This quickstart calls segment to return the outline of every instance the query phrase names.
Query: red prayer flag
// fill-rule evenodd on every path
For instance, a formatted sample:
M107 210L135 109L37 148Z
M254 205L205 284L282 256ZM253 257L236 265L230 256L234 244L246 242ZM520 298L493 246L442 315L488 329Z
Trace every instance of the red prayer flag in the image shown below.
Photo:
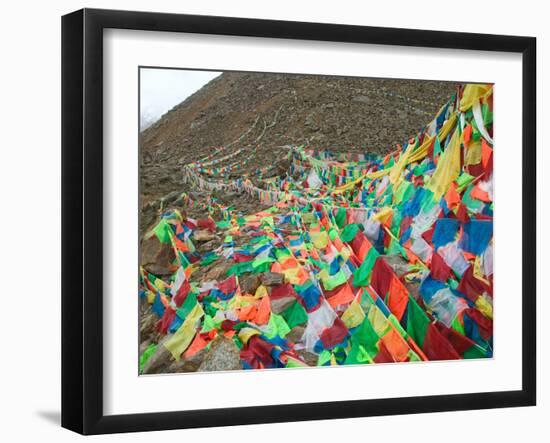
M451 274L451 269L444 260L438 253L434 252L432 255L430 270L432 278L433 278L442 282L446 282L450 278Z
M340 318L336 317L332 326L325 329L322 333L320 337L322 342L325 349L330 349L344 340L348 333L348 329Z
M450 342L442 335L434 324L429 323L423 345L423 350L429 360L449 360L460 359L460 356Z
M475 277L473 267L471 264L466 270L463 275L457 288L458 291L465 295L473 302L475 302L477 298L485 292L490 294L492 291L489 285L488 285Z
M392 356L391 354L382 340L379 340L378 345L379 349L377 354L373 361L376 363L392 363L395 361Z
M236 277L233 275L218 284L218 289L225 294L228 295L234 292L237 288Z
M453 329L448 327L441 323L437 321L436 325L439 331L453 346L458 353L462 355L466 351L471 347L475 345L475 342Z
M297 295L293 287L290 283L285 283L280 285L272 287L270 295L270 297L274 300L282 298L291 296L297 298Z
M176 311L172 308L169 305L165 310L163 315L161 319L157 322L157 330L162 334L166 334L168 330L169 327L174 319L176 315Z
M184 301L188 294L191 288L190 284L188 280L185 280L181 285L173 299L176 306L176 307L180 307Z
M384 298L388 292L390 288L391 279L395 275L392 268L390 267L382 257L378 257L373 268L371 280L371 286L377 293L380 297Z

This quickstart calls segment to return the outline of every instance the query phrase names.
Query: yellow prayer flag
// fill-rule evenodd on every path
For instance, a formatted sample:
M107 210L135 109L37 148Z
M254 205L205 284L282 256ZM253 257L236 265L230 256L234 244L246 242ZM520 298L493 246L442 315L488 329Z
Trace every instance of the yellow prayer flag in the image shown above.
M328 244L328 235L326 231L322 231L318 232L310 232L310 236L313 244L317 249L321 249L326 247Z
M268 293L267 288L263 285L258 286L258 287L255 292L254 298L259 299L259 298L263 298L264 296L268 295Z
M246 344L252 336L261 334L260 333L260 331L256 329L248 327L244 327L246 328L243 328L239 331L238 336L242 343Z
M482 84L467 84L464 89L463 95L460 104L460 112L466 112L473 106L475 102L482 98L486 97L492 93L492 85Z
M361 324L365 317L365 314L359 303L355 299L346 310L341 318L343 322L347 328L353 328Z
M393 209L390 207L384 207L377 213L373 216L372 215L372 220L377 221L381 223L385 223L393 213Z
M186 350L191 343L196 333L196 328L198 320L203 316L204 312L200 304L198 302L188 315L183 323L172 337L163 344L171 353L174 358L179 361L182 353Z
M368 318L375 331L380 338L391 328L389 322L385 316L376 305L373 305L368 313Z
M488 296L484 294L477 298L475 304L477 308L481 311L484 316L490 319L493 319L493 309L492 304Z
M481 143L478 139L477 141L471 141L469 146L466 152L465 159L465 165L476 165L480 163L482 159L482 147Z
M456 128L448 145L440 158L435 171L427 186L427 188L433 192L435 201L439 201L443 195L447 192L452 182L458 178L461 169L460 152L460 145L458 131Z

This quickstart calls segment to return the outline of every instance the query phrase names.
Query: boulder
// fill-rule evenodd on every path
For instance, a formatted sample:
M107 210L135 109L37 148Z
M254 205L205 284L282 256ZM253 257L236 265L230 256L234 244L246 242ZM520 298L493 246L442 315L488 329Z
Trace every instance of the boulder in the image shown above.
M200 243L205 243L216 239L217 237L215 234L210 231L206 229L201 229L193 232L193 240Z
M211 345L197 371L205 372L206 371L225 371L242 369L242 365L240 359L240 351L232 340L223 336L219 336L214 339Z
M167 371L169 373L177 373L196 372L202 363L208 351L203 348L191 357L187 359L182 358L180 361L175 361L168 366Z
M270 300L271 304L271 309L275 314L279 314L284 311L294 303L296 299L291 296L287 296L289 297L284 297L276 299L272 299Z
M293 343L297 343L300 342L303 335L305 331L305 327L303 326L296 326L284 337L288 340Z
M140 318L140 337L143 339L147 338L156 332L156 325L158 321L158 317L154 313L149 310L148 312L142 314Z
M201 246L201 250L204 251L211 251L215 249L219 246L220 242L218 237L215 238L202 244Z
M268 286L276 286L280 285L284 283L284 274L271 272L268 272L261 274L260 278L263 285Z
M239 283L243 294L254 294L257 289L261 284L260 279L257 274L247 274L239 277Z
M146 235L141 243L140 254L141 258L139 263L149 272L158 276L170 276L174 271L173 261L175 260L175 254L171 245L166 243L161 243L155 235Z
M318 355L305 350L298 350L297 353L305 363L309 366L317 366L318 359Z
M203 280L208 281L215 280L219 281L225 278L227 270L233 265L233 262L229 260L223 258L223 259L217 261L212 264L211 267L205 275Z

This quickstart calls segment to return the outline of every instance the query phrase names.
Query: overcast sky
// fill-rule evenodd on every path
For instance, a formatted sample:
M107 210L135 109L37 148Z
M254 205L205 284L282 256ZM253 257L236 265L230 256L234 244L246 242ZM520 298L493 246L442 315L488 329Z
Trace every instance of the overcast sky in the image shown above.
M140 72L140 126L142 130L159 119L165 113L194 93L211 80L221 74L221 72L167 69L142 68Z

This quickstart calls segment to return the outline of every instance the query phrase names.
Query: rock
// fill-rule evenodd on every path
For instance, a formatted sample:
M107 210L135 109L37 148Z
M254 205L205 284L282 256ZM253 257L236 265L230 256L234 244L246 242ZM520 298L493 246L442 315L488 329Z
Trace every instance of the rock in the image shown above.
M144 297L140 296L139 299L139 308L140 316L144 314L149 308L150 305L149 304L147 300L147 297L143 296Z
M267 272L262 274L261 273L260 279L263 285L268 286L276 286L284 283L284 274L271 272Z
M315 354L305 350L298 350L297 353L308 366L317 366L318 358L319 357Z
M149 272L158 276L172 275L174 271L174 267L172 263L175 259L175 255L173 249L170 244L165 244L160 242L154 233L152 236L146 235L142 241L140 250L141 256L140 264Z
M167 371L169 373L177 373L196 372L204 360L207 353L206 349L202 349L188 359L184 359L182 358L179 362L175 361L168 366Z
M367 104L371 103L371 99L367 96L361 95L357 96L356 96L351 99L355 102L363 103Z
M181 191L173 191L166 195L161 198L161 203L163 208L166 208L166 206L175 202L179 199L181 195Z
M140 337L144 338L149 336L154 333L155 333L156 329L156 325L158 320L158 318L153 312L149 311L149 313L145 313L141 315L140 320Z
M243 294L254 294L257 289L260 285L260 279L257 274L247 274L239 277L239 283Z
M155 374L159 373L166 372L173 359L172 355L163 344L173 336L170 334L164 337L159 343L155 351L147 361L143 368L143 374Z
M293 343L297 343L300 342L305 330L305 326L296 326L284 337L288 340Z
M205 243L201 246L201 250L206 251L211 251L215 249L219 246L219 239L217 238L214 239L209 241Z
M391 267L398 277L400 277L407 273L409 268L409 264L407 260L404 259L401 255L397 254L391 255L383 255L382 257L387 264Z
M226 272L233 264L232 262L226 259L221 259L214 263L210 269L205 275L204 281L220 280L226 277Z
M141 209L140 218L140 236L142 236L144 232L147 232L146 229L149 226L155 221L158 215L158 211L161 203L157 200L154 201L151 201L143 205ZM142 187L146 188L145 182Z
M198 242L208 242L213 240L217 238L215 234L206 229L200 229L202 230L198 230L194 231L193 235L193 239Z
M214 339L203 361L199 366L198 371L225 371L242 369L242 365L240 361L240 351L232 340L223 336L219 336Z
M146 340L144 340L141 344L140 342L139 351L139 355L142 355L151 343L152 342L148 339Z
M296 299L294 297L290 296L291 297L284 297L276 299L275 300L271 299L270 303L271 305L271 309L275 314L279 314L285 310L294 303Z

